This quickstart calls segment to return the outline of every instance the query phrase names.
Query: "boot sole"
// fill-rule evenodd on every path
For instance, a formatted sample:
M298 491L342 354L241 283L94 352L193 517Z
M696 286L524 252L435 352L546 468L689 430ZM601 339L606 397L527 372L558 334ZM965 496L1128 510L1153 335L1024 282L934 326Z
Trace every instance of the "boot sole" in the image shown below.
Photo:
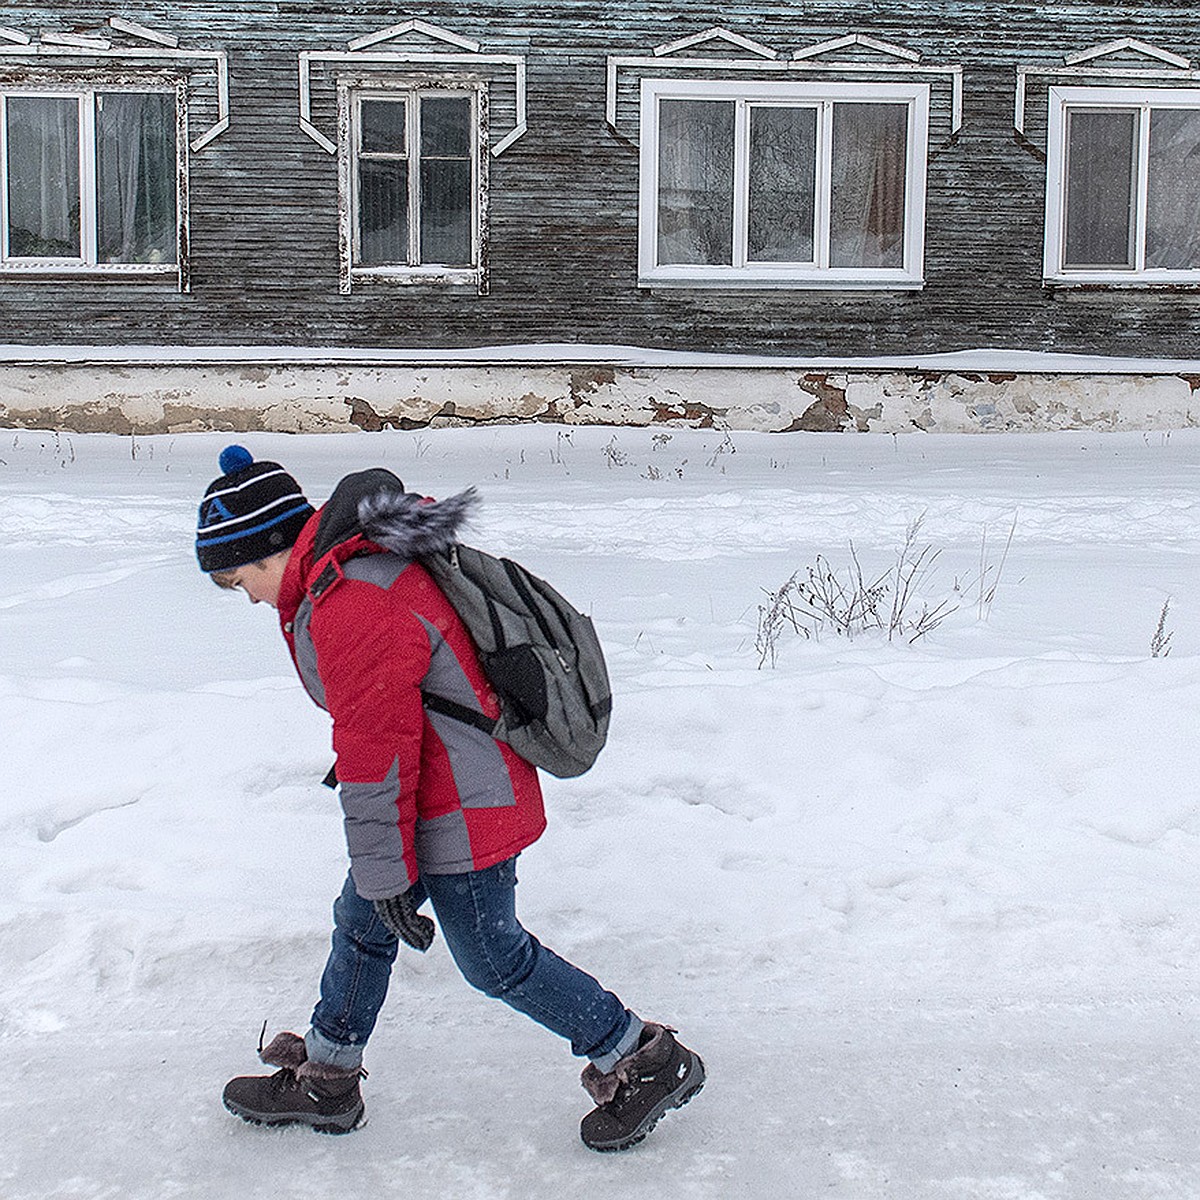
M702 1090L706 1081L706 1073L702 1058L691 1051L693 1067L681 1088L667 1096L657 1109L650 1112L629 1136L612 1142L583 1141L588 1148L601 1153L621 1152L642 1142L669 1110L682 1108Z
M267 1116L245 1109L227 1099L222 1100L228 1111L250 1124L266 1127L278 1127L292 1125L304 1125L320 1133L338 1135L350 1133L365 1124L365 1105L342 1115L331 1116L327 1118L316 1118L311 1114L283 1113Z

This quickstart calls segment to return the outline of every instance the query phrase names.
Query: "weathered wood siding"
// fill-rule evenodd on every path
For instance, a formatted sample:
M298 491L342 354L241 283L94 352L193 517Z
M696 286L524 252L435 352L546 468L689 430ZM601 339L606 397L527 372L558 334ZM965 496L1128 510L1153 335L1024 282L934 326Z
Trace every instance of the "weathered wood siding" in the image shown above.
M140 0L135 11L86 2L18 3L6 4L0 23L36 35L40 29L88 30L117 14L177 35L185 47L224 48L230 55L231 127L190 161L190 292L163 281L0 278L0 342L202 345L243 344L410 347L546 342L622 343L675 349L808 355L874 355L945 351L974 346L1194 358L1200 290L1048 289L1041 283L1046 80L1030 86L1028 144L1013 136L1015 66L1062 64L1062 55L1119 37L1136 37L1188 56L1200 55L1200 9L1188 0L1130 5L1103 3L1027 4L990 0L724 4L687 0L664 4L547 0L538 4L428 0L412 10L370 0L336 4ZM650 290L637 287L637 152L605 124L605 65L608 54L647 54L654 46L719 24L785 52L854 30L921 52L923 62L964 65L965 122L959 138L946 142L948 88L935 86L927 203L925 288L914 292L795 290ZM528 56L528 133L490 166L488 291L376 286L339 295L337 162L302 133L297 121L297 56L301 50L330 50L411 16L423 18L481 42L484 51Z

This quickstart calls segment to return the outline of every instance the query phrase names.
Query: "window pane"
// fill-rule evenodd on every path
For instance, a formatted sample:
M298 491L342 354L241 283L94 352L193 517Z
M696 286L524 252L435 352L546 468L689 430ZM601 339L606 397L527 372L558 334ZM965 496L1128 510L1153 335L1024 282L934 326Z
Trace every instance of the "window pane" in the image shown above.
M365 153L381 153L405 155L406 149L405 100L362 100L360 108L360 150Z
M176 154L175 95L115 93L96 96L96 132L98 261L121 263L170 263L176 260Z
M832 147L830 263L833 267L864 268L903 268L906 203L908 105L881 103L839 103L834 106Z
M421 134L420 201L420 262L424 265L469 266L473 264L472 230L472 188L471 135L472 105L470 97L422 97L420 111Z
M466 97L424 97L421 102L420 114L421 122L421 157L433 157L469 159L471 155L471 100Z
M733 158L734 104L730 102L663 100L659 107L658 263L663 264L731 265L732 261L733 217Z
M406 265L408 261L408 165L405 159L372 160L359 159L359 262L364 265Z
M471 163L451 160L432 159L422 161L420 180L421 194L420 263L454 266L472 266L472 228Z
M749 209L748 254L749 261L780 262L813 262L817 115L814 108L754 106L750 111Z
M1133 194L1138 112L1070 110L1067 115L1066 202L1064 267L1132 268L1135 264L1133 249Z
M74 98L9 96L6 101L7 162L8 166L7 193L9 255L19 257L81 258L80 223L79 136L78 102Z
M1149 192L1146 237L1146 267L1179 269L1200 268L1200 109L1154 109L1150 118L1149 169Z

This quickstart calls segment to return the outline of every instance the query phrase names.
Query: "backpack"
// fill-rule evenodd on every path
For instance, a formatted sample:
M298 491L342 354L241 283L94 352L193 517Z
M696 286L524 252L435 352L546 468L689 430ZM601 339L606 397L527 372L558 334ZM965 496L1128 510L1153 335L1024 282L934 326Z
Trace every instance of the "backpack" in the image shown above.
M603 653L591 619L572 607L555 589L516 563L455 542L443 550L418 557L448 599L475 642L483 671L499 702L502 714L494 719L439 696L424 692L426 708L473 725L508 745L526 761L563 779L588 771L605 743L611 710L611 691Z

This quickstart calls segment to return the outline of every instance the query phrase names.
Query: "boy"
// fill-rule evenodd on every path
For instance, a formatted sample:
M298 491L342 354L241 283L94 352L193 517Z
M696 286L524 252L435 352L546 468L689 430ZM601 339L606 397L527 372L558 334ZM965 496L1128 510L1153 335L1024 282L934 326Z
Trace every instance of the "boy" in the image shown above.
M396 476L379 468L345 477L320 512L313 511L295 480L277 463L257 462L240 446L230 446L219 456L222 475L209 486L200 505L196 548L200 566L221 587L243 589L253 602L274 606L302 683L313 699L330 713L351 873L334 907L332 946L308 1034L281 1033L259 1054L277 1073L233 1078L224 1089L225 1106L247 1121L271 1125L299 1123L324 1132L347 1133L362 1123L362 1054L382 1005L399 942L424 952L434 939L434 922L418 911L428 898L456 964L468 982L571 1041L573 1053L589 1059L581 1081L597 1105L581 1122L581 1138L592 1150L623 1150L641 1140L669 1108L680 1107L703 1087L704 1063L663 1025L645 1023L590 976L544 947L522 927L515 913L516 856L541 835L546 823L536 769L471 723L423 708L422 688L491 718L499 712L467 630L417 558L452 544L473 500L470 493L433 503L406 492Z

